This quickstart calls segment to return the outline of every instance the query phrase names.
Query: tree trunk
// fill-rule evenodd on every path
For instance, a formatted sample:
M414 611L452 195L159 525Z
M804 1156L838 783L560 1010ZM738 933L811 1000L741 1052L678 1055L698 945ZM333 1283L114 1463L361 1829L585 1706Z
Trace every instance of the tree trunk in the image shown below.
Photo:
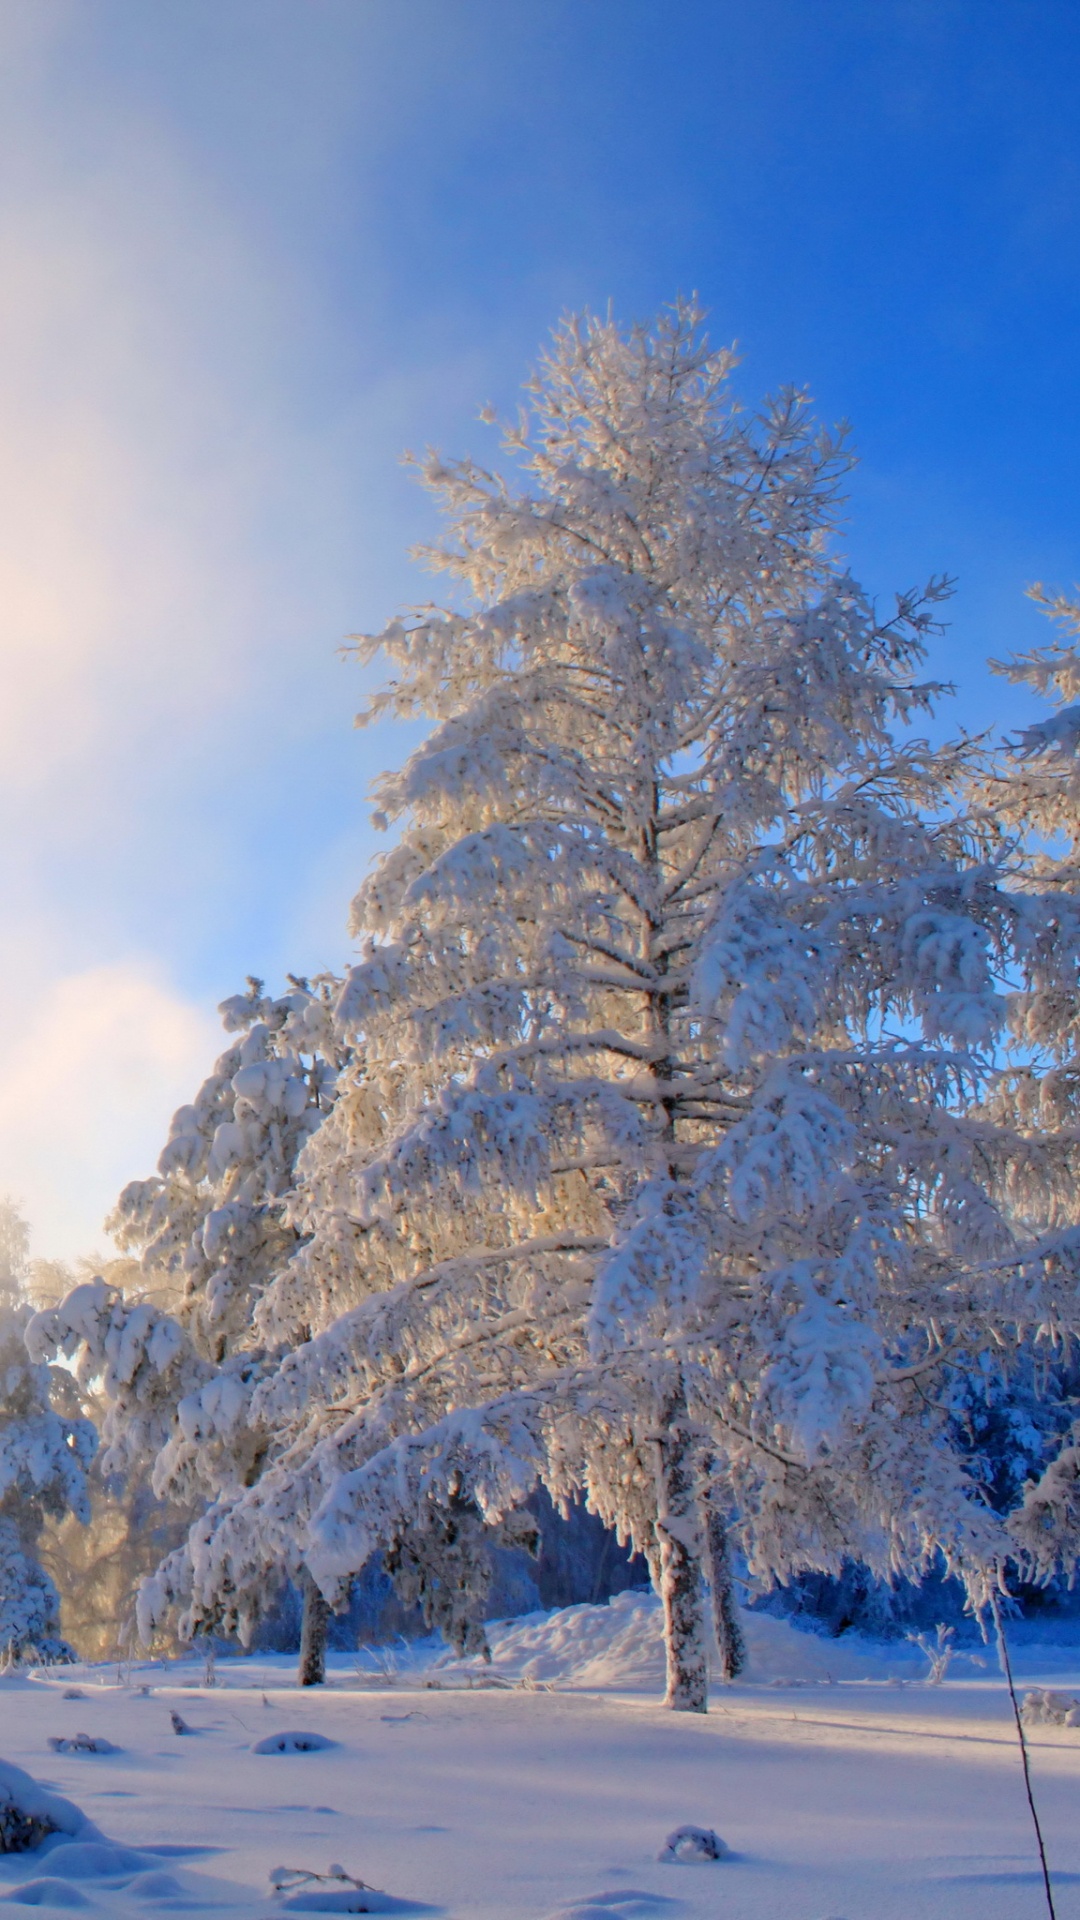
M298 1677L298 1685L303 1686L319 1685L325 1681L325 1662L330 1606L305 1567L301 1574L301 1587L303 1595L303 1609Z
M657 1443L657 1511L655 1528L660 1550L660 1592L663 1604L667 1671L666 1705L674 1710L706 1712L708 1671L700 1564L702 1542L694 1472L694 1439L687 1416L685 1394L680 1386L663 1411Z
M711 1592L715 1633L719 1655L719 1675L726 1682L734 1681L746 1666L746 1647L736 1610L726 1528L720 1515L710 1501L707 1508L705 1529L708 1575Z

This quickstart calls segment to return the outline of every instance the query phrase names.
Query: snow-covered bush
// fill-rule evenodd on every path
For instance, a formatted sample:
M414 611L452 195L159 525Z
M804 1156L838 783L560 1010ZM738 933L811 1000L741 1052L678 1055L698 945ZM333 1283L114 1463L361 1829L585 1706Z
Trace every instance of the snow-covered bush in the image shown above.
M62 1754L97 1755L112 1755L122 1750L101 1735L93 1736L85 1732L78 1732L72 1736L50 1736L48 1743L50 1750Z
M329 1751L336 1743L319 1733L290 1731L265 1737L254 1744L250 1750L257 1755L274 1755Z
M33 1851L54 1834L65 1834L78 1838L86 1834L95 1835L96 1830L77 1807L60 1796L42 1789L30 1775L8 1762L0 1761L0 1854Z
M450 512L449 544L430 557L451 576L453 608L424 608L360 645L391 660L395 676L370 711L432 718L432 735L379 790L381 816L400 831L353 907L361 954L335 1005L336 1030L354 1048L333 1113L305 1150L293 1212L306 1241L260 1297L257 1324L284 1357L251 1387L249 1420L279 1437L274 1460L206 1518L189 1558L193 1618L246 1591L268 1550L306 1559L326 1592L455 1501L498 1521L541 1479L557 1501L579 1491L648 1558L666 1605L670 1703L700 1709L706 1688L700 1568L731 1523L759 1581L860 1559L885 1578L942 1563L979 1599L1009 1544L955 1435L953 1381L997 1353L1078 1330L1075 1149L1050 1104L1022 1120L999 1101L1002 1050L1075 989L1080 917L1071 902L1019 884L998 816L962 806L973 748L927 745L911 728L940 690L918 678L943 586L904 596L883 620L829 549L841 456L789 393L753 420L730 400L731 356L710 350L690 308L646 328L568 322L531 386L533 417L506 436L524 480L432 456L424 475Z
M670 1833L657 1857L660 1862L666 1863L697 1864L714 1862L730 1857L730 1849L715 1831L687 1824Z
M1080 1700L1075 1695L1056 1690L1047 1690L1035 1688L1025 1693L1021 1711L1022 1720L1028 1725L1061 1725L1080 1728Z

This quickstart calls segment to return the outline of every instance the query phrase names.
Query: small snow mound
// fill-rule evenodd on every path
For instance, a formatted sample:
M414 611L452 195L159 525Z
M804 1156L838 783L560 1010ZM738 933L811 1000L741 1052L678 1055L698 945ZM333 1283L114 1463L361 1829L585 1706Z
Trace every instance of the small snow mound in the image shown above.
M137 1851L112 1844L104 1840L86 1841L72 1840L54 1846L49 1855L49 1866L52 1873L70 1881L101 1879L121 1880L130 1878L147 1867L147 1858Z
M30 1906L43 1906L69 1910L90 1908L96 1904L76 1887L67 1882L49 1877L41 1877L23 1883L0 1897L5 1902Z
M660 1862L687 1864L714 1862L731 1857L731 1850L715 1831L691 1825L685 1825L670 1833L657 1857Z
M84 1815L73 1803L41 1788L30 1775L14 1765L0 1761L0 1854L33 1851L55 1834L75 1835L85 1831L96 1832Z
M126 1888L127 1897L135 1896L156 1901L168 1899L172 1900L183 1896L184 1890L180 1882L173 1874L160 1870L153 1870L137 1875Z
M57 1753L68 1754L72 1753L98 1755L118 1753L122 1750L101 1736L91 1736L83 1731L69 1737L55 1736L49 1737L48 1744L51 1750Z
M288 1731L266 1737L253 1745L251 1751L258 1755L304 1753L329 1750L335 1746L335 1742L318 1733L302 1731Z

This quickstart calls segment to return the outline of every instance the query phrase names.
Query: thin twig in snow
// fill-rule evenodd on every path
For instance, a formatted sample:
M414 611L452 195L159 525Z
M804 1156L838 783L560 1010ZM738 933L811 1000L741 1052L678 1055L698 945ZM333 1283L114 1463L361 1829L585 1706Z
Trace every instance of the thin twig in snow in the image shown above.
M1021 1752L1025 1790L1037 1841L1048 1912L1051 1920L1057 1920L1049 1870L1041 1827L1033 1795L1026 1738L1020 1709L1013 1681L1010 1659L1001 1616L999 1595L993 1590L989 1599L996 1632L999 1655L1013 1710Z

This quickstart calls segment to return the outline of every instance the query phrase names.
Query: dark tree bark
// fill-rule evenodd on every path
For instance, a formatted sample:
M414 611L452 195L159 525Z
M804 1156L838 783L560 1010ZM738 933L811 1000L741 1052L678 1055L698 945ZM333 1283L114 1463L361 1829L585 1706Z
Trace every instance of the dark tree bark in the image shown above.
M722 1518L710 1501L706 1510L705 1528L707 1569L712 1601L715 1634L719 1655L719 1675L726 1682L733 1681L745 1668L747 1656L745 1644L736 1609L726 1528Z
M303 1686L319 1685L325 1681L325 1662L330 1606L305 1567L301 1576L301 1587L303 1595L303 1609L298 1677L298 1685Z
M663 1605L667 1671L666 1705L677 1711L707 1711L708 1671L701 1573L701 1528L698 1508L695 1465L695 1439L687 1415L685 1394L680 1386L665 1406L656 1443L657 1462L656 1477L657 1511L655 1527L660 1553L660 1592Z

